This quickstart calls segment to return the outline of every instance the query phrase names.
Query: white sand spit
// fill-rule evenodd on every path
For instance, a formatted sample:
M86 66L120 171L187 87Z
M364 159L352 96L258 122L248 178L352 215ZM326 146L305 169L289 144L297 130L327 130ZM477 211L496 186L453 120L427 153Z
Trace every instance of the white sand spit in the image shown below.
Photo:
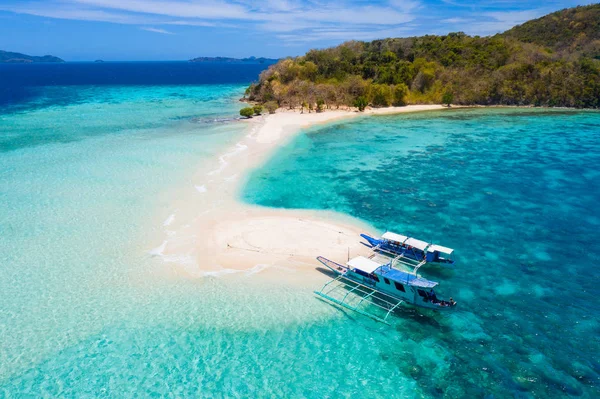
M176 273L192 277L229 275L233 272L243 272L259 276L287 275L290 281L303 281L307 279L324 278L323 274L314 272L320 265L315 259L319 254L344 263L349 253L353 256L365 252L366 247L360 244L360 232L372 232L372 228L357 220L330 212L271 209L242 203L238 198L249 172L264 163L273 151L285 143L303 128L316 124L368 114L389 114L444 109L438 105L416 105L412 106L368 110L364 113L348 111L328 111L321 113L304 113L280 110L275 114L249 120L249 134L223 154L218 154L201 168L195 181L205 181L210 177L209 182L202 186L203 196L188 196L181 194L172 208L177 209L177 219L170 224L169 229L175 232L160 249L163 256L173 259L180 254L191 255L196 262L184 262L178 267L172 267ZM220 173L214 173L216 164ZM177 227L177 222L186 224Z

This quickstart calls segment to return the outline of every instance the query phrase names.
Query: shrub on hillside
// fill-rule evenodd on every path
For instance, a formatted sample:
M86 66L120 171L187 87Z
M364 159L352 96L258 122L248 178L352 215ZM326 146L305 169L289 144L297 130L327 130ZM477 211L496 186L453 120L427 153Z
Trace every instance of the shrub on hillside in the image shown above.
M442 103L447 105L449 108L451 104L452 104L454 96L452 92L450 90L446 90L443 95L442 98Z
M254 109L251 107L245 107L240 110L240 115L247 118L251 118L254 114Z
M359 96L354 102L354 106L358 108L359 111L364 111L368 104L368 102L366 98L362 96Z

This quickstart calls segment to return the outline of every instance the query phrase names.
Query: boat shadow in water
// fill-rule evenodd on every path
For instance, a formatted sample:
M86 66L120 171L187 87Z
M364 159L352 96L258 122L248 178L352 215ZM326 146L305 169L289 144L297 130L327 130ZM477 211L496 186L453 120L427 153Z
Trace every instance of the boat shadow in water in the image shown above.
M337 275L336 273L329 269L324 268L320 267L316 267L316 270L321 273L331 278L335 278Z
M374 325L380 325L384 328L388 328L388 326L373 319L368 317L363 317L355 312L342 306L337 305L330 302L323 298L317 296L316 299L332 307L337 311L341 312L343 316L347 319L355 322L360 323L367 328L371 328ZM372 323L367 325L366 323Z

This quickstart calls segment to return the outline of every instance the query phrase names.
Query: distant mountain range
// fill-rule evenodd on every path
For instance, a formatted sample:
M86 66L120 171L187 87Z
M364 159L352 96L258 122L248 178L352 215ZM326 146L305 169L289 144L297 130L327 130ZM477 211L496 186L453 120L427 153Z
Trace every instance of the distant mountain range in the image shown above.
M51 55L39 56L32 56L20 53L13 52L9 52L0 50L0 63L41 63L39 62L48 63L61 63L65 61L57 57Z
M253 57L244 58L240 59L236 58L224 57L198 57L190 60L190 62L205 62L228 63L242 63L265 64L273 64L277 63L280 59L273 59L261 57L259 58L251 56Z

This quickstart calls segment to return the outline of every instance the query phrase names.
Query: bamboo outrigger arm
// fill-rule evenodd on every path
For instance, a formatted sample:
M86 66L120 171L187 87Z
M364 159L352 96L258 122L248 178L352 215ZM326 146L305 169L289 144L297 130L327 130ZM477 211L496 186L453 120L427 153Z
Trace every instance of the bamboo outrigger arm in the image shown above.
M328 301L361 314L383 323L388 324L387 317L404 302L404 301L385 294L383 292L374 290L366 285L363 285L341 275L325 283L320 291L315 291L315 294ZM364 303L366 305L372 305L385 311L385 316L381 317L358 306ZM353 287L345 292L341 299L333 297L335 291L339 288L349 286ZM356 304L350 303L350 298L356 298L349 294L354 294L360 298ZM375 302L376 299L380 303Z

